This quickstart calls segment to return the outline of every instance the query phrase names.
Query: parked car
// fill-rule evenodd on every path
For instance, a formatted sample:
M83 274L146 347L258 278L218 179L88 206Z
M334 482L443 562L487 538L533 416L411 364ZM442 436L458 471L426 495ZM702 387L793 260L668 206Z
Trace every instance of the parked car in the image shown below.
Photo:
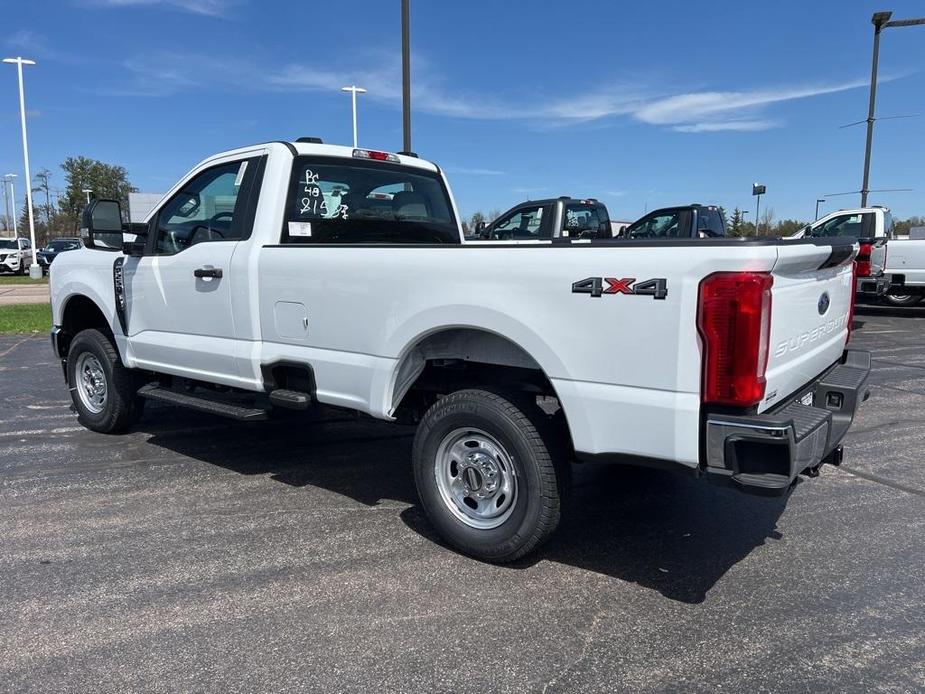
M560 238L611 238L611 227L608 211L604 204L592 198L580 199L564 196L557 198L528 201L518 204L488 224L479 224L466 241L492 240L497 241L531 241Z
M890 279L890 287L885 299L894 305L909 306L918 304L925 300L925 227L911 228L908 237L893 236L888 243L887 266L886 272Z
M139 418L148 398L246 421L265 419L273 409L298 413L321 404L354 410L381 419L418 423L411 459L421 505L440 535L461 551L488 561L510 562L532 551L557 528L573 459L672 469L757 494L784 494L802 471L813 477L821 464L841 462L841 441L867 391L870 353L846 347L852 324L852 269L857 243L844 239L585 239L566 237L555 243L464 243L452 195L440 167L415 156L329 145L302 138L222 152L198 164L173 187L127 245L118 201L97 199L84 211L82 237L92 252L63 253L50 277L54 346L80 423L95 432L122 433Z
M621 236L625 238L642 239L717 238L726 236L725 224L721 210L715 206L706 206L698 204L657 209L645 215L624 229Z
M55 258L60 253L73 250L78 250L81 246L81 240L78 238L68 238L62 237L50 241L44 248L37 252L37 260L44 272L48 271L49 267Z
M18 238L0 238L0 272L8 272L24 274L25 275L29 273L29 269L31 256L31 244L29 239L20 237Z

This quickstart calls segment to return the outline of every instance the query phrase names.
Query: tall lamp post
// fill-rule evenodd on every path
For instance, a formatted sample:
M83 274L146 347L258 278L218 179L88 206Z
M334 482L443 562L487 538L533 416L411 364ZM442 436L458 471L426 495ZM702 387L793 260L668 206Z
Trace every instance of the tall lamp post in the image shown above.
M353 85L348 87L346 86L341 88L341 92L350 92L352 97L352 112L353 134L353 147L358 148L357 113L357 93L367 93L366 89Z
M16 216L15 193L15 188L13 179L18 176L14 173L9 173L4 176L4 190L6 186L6 182L9 182L10 188L10 197L13 211L12 220L14 235L14 237L18 236L18 227Z
M403 152L412 152L411 129L411 108L410 73L410 0L401 0L402 49L402 100L403 122Z
M824 199L817 199L816 201L815 210L814 221L819 219L819 206L821 203L825 203L827 201Z
M870 165L875 114L880 35L883 28L921 25L925 25L925 18L890 21L893 12L888 11L874 12L871 20L874 26L874 35L869 104L863 177L861 192L861 207L867 207L868 202Z
M752 194L757 197L756 208L755 226L756 230L756 235L758 235L759 227L758 229L759 222L760 200L760 196L766 192L766 186L757 182L753 184L753 189Z
M3 63L17 64L23 152L28 215L32 255L32 263L30 267L30 278L35 279L41 279L43 274L41 268L37 262L34 220L32 201L31 178L29 163L23 79L23 65L35 65L35 61L20 57L3 59Z

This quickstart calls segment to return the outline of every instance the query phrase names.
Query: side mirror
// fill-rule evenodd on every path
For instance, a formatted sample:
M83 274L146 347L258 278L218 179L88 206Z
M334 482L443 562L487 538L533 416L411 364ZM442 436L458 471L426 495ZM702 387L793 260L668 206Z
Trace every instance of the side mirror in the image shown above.
M139 223L130 223L124 227L125 231L122 249L125 254L132 257L140 257L144 255L147 241L148 231L148 225Z
M82 216L80 234L83 243L87 248L114 251L122 251L123 243L123 229L120 202L113 200L99 199L91 202L84 210Z

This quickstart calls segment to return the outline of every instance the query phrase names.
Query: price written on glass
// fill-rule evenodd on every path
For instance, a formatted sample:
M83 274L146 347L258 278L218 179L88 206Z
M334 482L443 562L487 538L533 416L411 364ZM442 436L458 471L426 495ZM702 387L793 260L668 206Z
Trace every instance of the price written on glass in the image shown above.
M319 216L330 219L348 219L348 207L343 204L329 206L318 183L318 175L310 170L306 170L300 205L300 215Z

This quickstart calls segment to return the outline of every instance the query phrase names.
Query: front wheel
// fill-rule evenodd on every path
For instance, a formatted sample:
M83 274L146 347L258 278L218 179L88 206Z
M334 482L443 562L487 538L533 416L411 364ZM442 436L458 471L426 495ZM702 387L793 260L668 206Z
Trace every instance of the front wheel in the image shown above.
M414 476L421 503L435 527L450 544L464 553L486 561L509 562L525 556L548 538L559 523L562 491L567 473L562 434L556 421L548 420L533 403L516 401L488 391L471 389L455 392L441 399L429 409L418 428L413 449Z
M81 424L91 430L102 433L116 433L124 431L140 417L144 401L137 396L137 381L133 372L124 366L112 342L99 330L89 329L78 333L71 342L67 359L67 378L70 394Z
M897 306L914 306L921 302L925 296L920 294L898 295L887 294L884 298L891 304Z

